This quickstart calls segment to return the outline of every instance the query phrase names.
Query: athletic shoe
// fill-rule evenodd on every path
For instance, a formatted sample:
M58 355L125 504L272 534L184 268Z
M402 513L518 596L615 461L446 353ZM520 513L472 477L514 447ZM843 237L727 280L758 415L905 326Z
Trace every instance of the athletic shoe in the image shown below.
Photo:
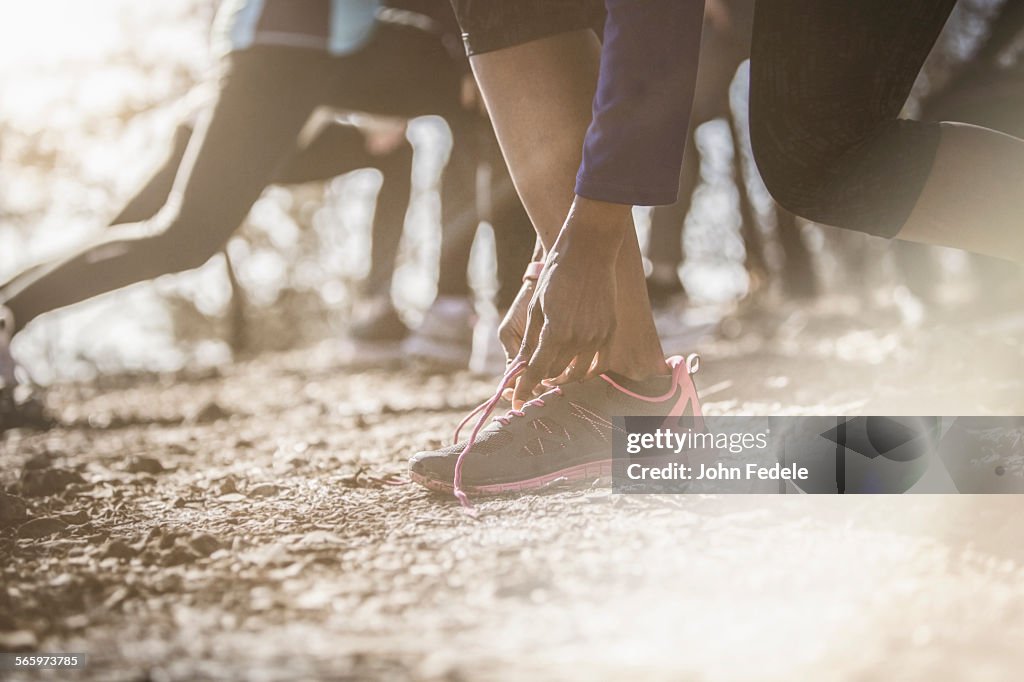
M394 342L401 341L409 335L409 329L401 319L389 297L385 295L377 295L357 303L353 311L353 315L348 334L352 340L367 342Z
M455 370L464 369L468 366L473 346L473 330L476 319L475 307L471 298L460 296L439 296L427 311L421 324L403 344L403 350L412 359L433 368L441 370Z
M585 381L557 387L494 420L484 429L483 424L502 397L502 393L525 368L525 363L518 363L507 372L493 397L469 415L460 427L479 413L479 418L468 440L439 450L417 453L410 459L410 477L431 490L453 493L468 507L467 493L491 494L535 490L558 480L591 480L612 474L612 456L613 416L652 416L683 417L688 413L701 420L701 407L691 376L697 371L699 359L692 355L688 358L677 356L668 359L673 374L638 382L606 374Z

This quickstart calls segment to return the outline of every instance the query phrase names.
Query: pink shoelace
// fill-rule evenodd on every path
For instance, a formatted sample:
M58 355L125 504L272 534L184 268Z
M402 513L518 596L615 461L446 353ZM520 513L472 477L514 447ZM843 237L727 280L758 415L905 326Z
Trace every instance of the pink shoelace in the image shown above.
M699 357L692 354L686 357L672 356L665 361L672 370L672 383L665 395L653 397L636 393L620 385L605 374L598 375L619 391L633 398L650 403L664 402L673 396L679 387L684 390L666 418L681 417L685 412L687 405L691 405L698 428L703 428L703 418L698 396L690 375L695 374L699 366ZM494 395L470 412L455 429L453 443L458 442L460 432L473 417L479 415L468 439L467 444L456 461L453 480L453 492L464 508L473 512L468 496L462 488L462 470L465 459L476 444L479 433L501 399L505 390L511 387L518 376L526 369L527 362L521 361L509 367L501 379ZM525 416L525 408L533 406L544 407L546 397L563 395L560 387L555 387L540 396L525 402L520 410L512 409L494 419L507 426L513 418Z

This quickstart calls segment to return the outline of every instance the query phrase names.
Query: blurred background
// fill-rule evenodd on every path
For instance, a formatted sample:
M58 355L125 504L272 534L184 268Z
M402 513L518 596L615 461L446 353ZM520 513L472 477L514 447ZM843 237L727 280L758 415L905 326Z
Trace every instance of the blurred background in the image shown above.
M208 44L216 0L177 0L152 4L122 0L18 2L0 1L0 278L71 247L101 230L162 159L166 145L213 63ZM38 383L94 377L97 373L162 371L223 363L241 352L288 348L341 335L353 298L353 284L367 272L370 227L380 175L364 169L327 182L267 190L227 249L238 278L233 288L220 255L200 269L133 287L39 319L16 342L15 351ZM697 129L701 179L686 221L684 262L680 271L691 307L712 306L718 319L743 299L762 307L786 302L790 292L780 283L791 266L780 243L772 204L753 172L742 134L736 151L728 119L716 118ZM810 256L800 271L815 280L810 290L834 304L893 311L908 323L919 321L927 304L968 304L1019 276L1008 266L997 266L999 279L957 251L895 246L873 238L800 223L796 229ZM407 134L415 149L414 190L392 295L404 318L413 325L434 297L441 215L436 185L451 143L444 121L429 117L413 121ZM919 83L908 113L914 115L978 51L1000 0L963 1ZM486 228L477 237L470 279L479 291L493 290L493 239ZM731 100L740 131L745 107L745 65L732 85ZM740 177L755 213L753 226L744 226L736 177ZM648 239L651 210L635 210L642 239ZM240 318L247 327L245 348L231 342Z

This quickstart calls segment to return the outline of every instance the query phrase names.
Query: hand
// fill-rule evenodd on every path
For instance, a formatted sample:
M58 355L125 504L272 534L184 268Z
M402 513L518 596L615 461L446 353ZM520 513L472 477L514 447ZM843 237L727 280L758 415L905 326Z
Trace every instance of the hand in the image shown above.
M527 360L527 367L516 383L512 405L518 409L523 402L532 398L533 389L544 380L563 376L563 382L577 381L601 372L601 356L612 337L616 323L616 263L625 230L631 228L631 208L626 205L604 203L577 197L555 243L549 252L529 309L524 338L516 360Z
M529 308L536 289L536 281L531 279L524 281L522 286L498 328L498 334L499 340L503 347L506 357L506 365L510 364L519 352L524 338Z

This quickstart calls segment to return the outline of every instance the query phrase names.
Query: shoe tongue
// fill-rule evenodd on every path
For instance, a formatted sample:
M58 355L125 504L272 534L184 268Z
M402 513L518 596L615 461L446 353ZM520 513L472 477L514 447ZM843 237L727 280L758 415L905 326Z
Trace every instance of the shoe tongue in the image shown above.
M620 386L634 393L648 397L656 397L661 396L668 392L672 387L672 375L661 375L642 380L635 380L614 372L605 372L605 375L611 379Z

